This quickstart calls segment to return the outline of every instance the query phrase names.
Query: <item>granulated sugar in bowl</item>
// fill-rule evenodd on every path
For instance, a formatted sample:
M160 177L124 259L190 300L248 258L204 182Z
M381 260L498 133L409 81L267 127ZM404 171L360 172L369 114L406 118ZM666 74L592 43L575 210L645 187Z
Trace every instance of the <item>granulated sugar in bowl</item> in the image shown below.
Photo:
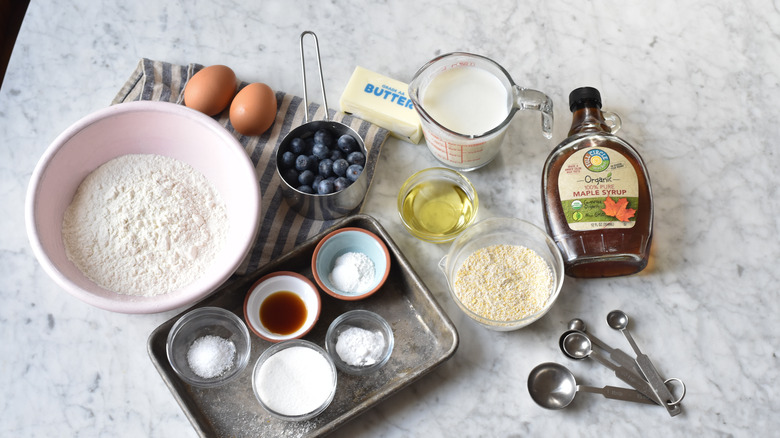
M447 278L451 297L465 314L481 325L492 330L503 331L515 330L527 326L547 313L559 295L563 280L563 262L559 251L553 240L540 228L528 222L513 218L491 218L479 222L462 233L453 243L440 265Z
M313 418L326 409L334 398L337 384L337 374L334 362L326 351L310 341L296 339L278 343L270 347L260 356L253 370L252 383L255 396L263 408L276 418L289 421L301 421Z

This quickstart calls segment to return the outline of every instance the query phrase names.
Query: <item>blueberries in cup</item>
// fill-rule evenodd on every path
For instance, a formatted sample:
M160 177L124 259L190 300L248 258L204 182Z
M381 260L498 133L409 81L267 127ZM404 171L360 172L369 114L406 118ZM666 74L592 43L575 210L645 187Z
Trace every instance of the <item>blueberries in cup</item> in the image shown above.
M346 134L339 137L337 141L338 148L345 154L349 154L351 152L359 150L359 146L357 142L351 135Z
M286 150L282 151L278 162L280 175L291 186L303 193L326 195L338 192L345 189L355 182L363 171L366 163L366 157L357 140L349 134L339 136L329 129L322 128L313 133L304 133L301 137L292 139L286 146Z
M346 174L347 168L349 167L349 163L344 159L339 159L335 161L334 160L332 168L335 175L339 176L345 176Z
M322 195L334 193L334 184L333 180L327 179L323 179L319 184L317 187L317 193Z
M347 168L346 175L347 179L353 182L357 180L363 170L363 165L355 164L351 165Z
M314 144L320 144L326 147L326 148L330 148L333 144L333 136L329 130L323 128L314 133ZM354 137L353 140L354 142Z
M329 159L330 158L325 158L319 162L319 173L323 178L327 178L333 175L333 160Z
M311 164L310 165L311 160L309 156L305 155L298 155L295 162L295 169L300 172L302 172L309 169Z
M330 155L330 151L327 146L323 144L315 142L315 143L312 150L312 154L321 160L326 158Z
M334 180L334 190L338 192L344 189L350 185L352 183L345 177L339 177Z
M353 165L355 164L364 165L365 161L365 156L362 152L358 151L350 152L346 159L349 164Z
M304 153L306 146L305 142L302 139L298 138L294 138L290 143L289 148L289 152L291 152L297 156L298 155Z
M311 186L314 181L315 177L314 173L310 170L306 169L308 170L305 170L299 174L298 181L300 185L306 185Z

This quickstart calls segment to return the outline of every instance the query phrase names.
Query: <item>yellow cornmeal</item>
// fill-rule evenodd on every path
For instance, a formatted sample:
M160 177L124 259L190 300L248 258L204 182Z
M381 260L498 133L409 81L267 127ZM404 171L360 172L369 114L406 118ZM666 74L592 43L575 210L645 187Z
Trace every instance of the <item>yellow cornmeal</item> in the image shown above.
M550 295L553 281L552 272L544 259L531 249L517 245L498 244L482 248L469 255L455 275L454 291L465 307L481 317L500 322L519 320L542 309Z

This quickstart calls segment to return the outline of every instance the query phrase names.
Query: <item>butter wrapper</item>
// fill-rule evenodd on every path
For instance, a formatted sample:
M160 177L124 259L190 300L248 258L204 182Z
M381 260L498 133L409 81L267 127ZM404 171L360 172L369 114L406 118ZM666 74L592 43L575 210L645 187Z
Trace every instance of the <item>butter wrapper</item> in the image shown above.
M390 134L402 140L417 144L423 135L419 117L408 95L408 84L389 78L359 66L354 71L341 97L340 102L341 111L352 115L375 124L388 130Z

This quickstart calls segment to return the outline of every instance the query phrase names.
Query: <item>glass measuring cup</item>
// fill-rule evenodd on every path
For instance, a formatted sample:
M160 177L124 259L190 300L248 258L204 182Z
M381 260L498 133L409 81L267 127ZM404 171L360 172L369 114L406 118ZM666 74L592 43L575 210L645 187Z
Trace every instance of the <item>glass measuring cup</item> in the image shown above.
M544 93L518 86L503 67L487 57L463 52L453 52L433 59L418 70L409 86L409 95L420 118L427 145L432 154L445 165L464 171L474 170L488 164L498 153L509 123L518 110L536 110L542 113L542 132L546 138L551 138L553 123L553 101ZM452 118L440 112L443 107L453 113L460 112ZM447 102L440 97L453 94L459 98Z

